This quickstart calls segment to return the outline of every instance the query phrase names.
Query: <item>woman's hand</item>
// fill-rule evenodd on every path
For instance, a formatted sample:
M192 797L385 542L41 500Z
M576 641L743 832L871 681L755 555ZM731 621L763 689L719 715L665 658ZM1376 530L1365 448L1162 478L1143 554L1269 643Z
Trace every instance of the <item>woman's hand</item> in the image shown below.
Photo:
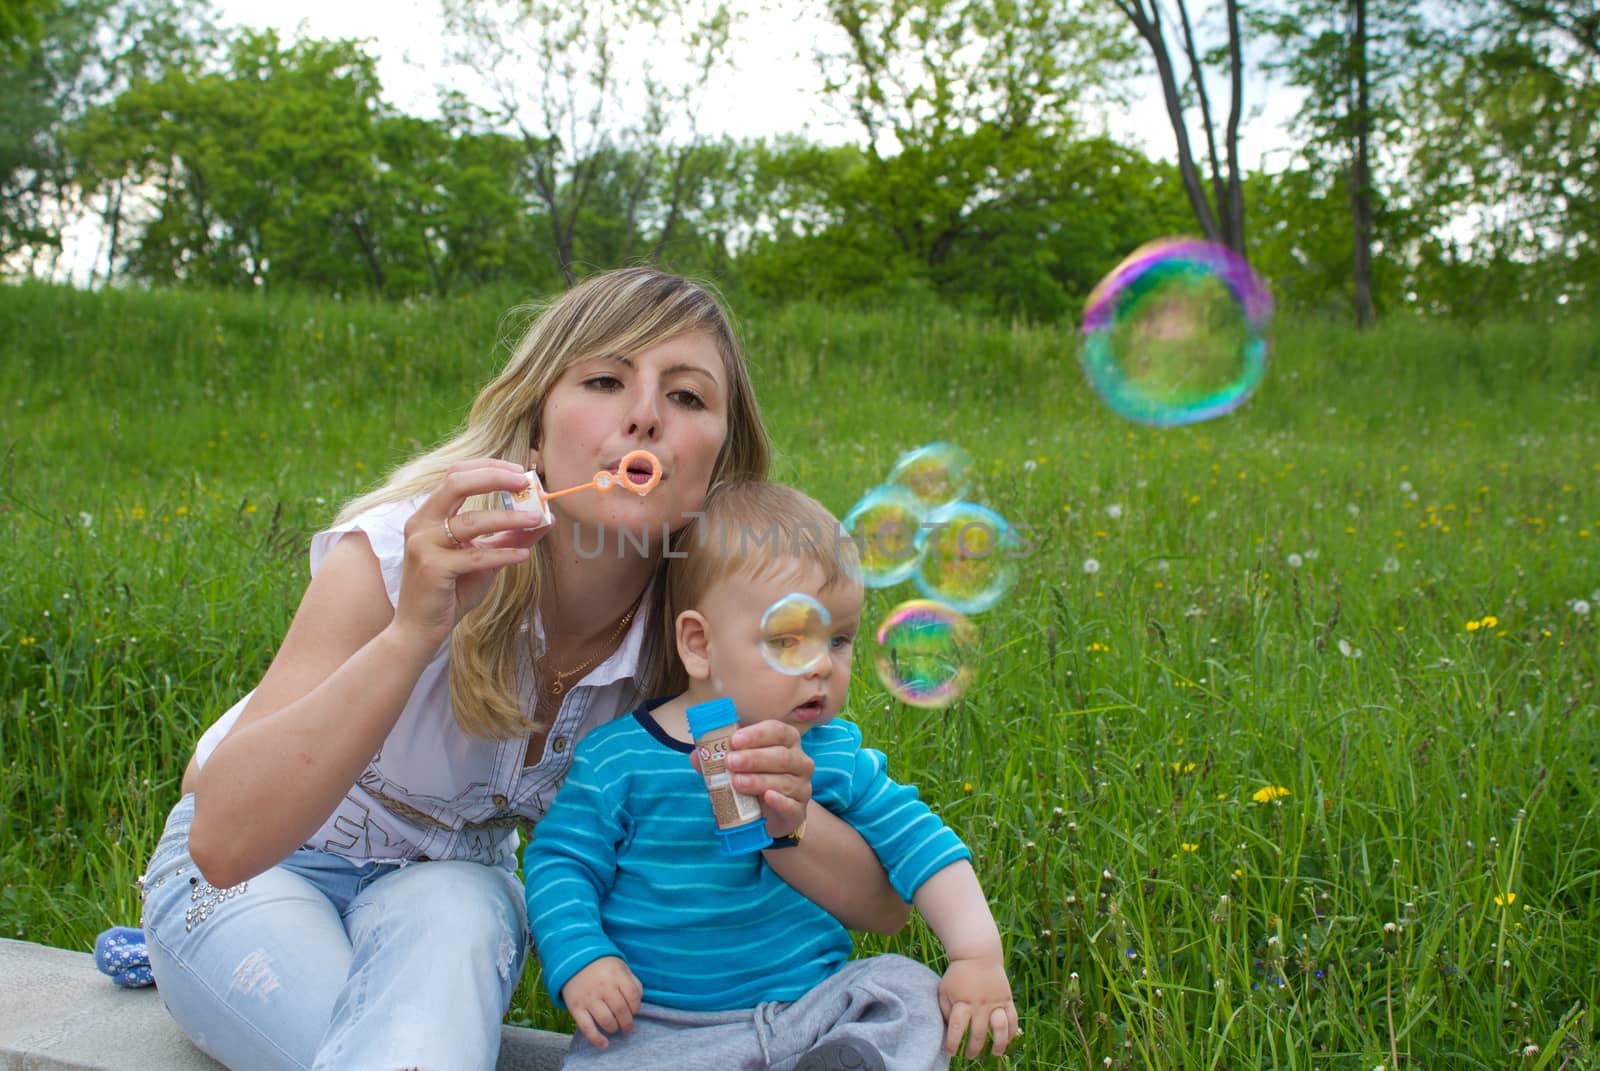
M514 463L493 459L482 459L453 465L437 489L423 503L406 523L403 574L394 623L429 651L437 648L457 622L484 598L499 569L527 560L531 548L549 529L527 530L528 513L511 510L460 510L468 497L502 491L516 492L526 487L526 470Z
M726 765L733 776L733 787L740 792L760 800L768 835L777 838L790 836L803 823L811 796L815 762L800 748L801 735L795 727L781 721L769 720L739 728L732 737Z

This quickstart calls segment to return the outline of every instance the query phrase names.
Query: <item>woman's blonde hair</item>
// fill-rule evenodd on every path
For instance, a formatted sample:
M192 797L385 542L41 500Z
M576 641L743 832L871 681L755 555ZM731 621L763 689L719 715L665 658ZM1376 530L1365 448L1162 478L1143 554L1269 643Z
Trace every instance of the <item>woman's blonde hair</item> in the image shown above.
M709 285L643 266L590 276L546 306L516 310L535 315L499 375L478 394L463 430L449 441L399 467L381 487L346 504L335 523L344 523L374 506L432 492L455 462L491 456L527 466L535 445L541 441L544 402L554 384L574 363L603 354L635 354L687 333L704 332L713 338L727 377L727 433L710 480L765 478L770 449L743 354L728 315ZM512 739L549 728L520 707L518 677L524 630L542 590L542 565L536 553L524 565L502 568L484 601L456 625L451 637L450 690L455 720L465 733L486 739ZM657 694L677 656L673 644L659 642L667 589L658 572L648 625L656 628L657 641L645 643L644 694ZM467 502L467 509L499 508L499 501L484 495Z

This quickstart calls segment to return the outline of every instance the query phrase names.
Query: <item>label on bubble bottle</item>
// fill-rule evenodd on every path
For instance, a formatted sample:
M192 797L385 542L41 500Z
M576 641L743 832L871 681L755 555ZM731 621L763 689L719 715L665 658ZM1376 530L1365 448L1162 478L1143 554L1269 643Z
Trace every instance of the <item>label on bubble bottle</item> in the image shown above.
M536 473L530 470L527 474L527 486L519 492L501 492L502 505L506 509L529 513L537 516L537 523L528 525L529 528L540 528L553 524L553 515L543 497L543 488Z

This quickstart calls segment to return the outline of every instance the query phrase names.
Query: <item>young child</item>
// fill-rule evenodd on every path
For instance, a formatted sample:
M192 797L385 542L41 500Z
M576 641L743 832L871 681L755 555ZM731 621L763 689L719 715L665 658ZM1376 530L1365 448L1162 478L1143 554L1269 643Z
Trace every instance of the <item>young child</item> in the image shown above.
M964 843L919 800L916 789L889 779L883 753L862 747L858 727L835 719L846 698L863 594L856 549L827 510L800 492L775 484L748 482L719 486L669 558L669 604L688 689L592 731L576 751L574 766L524 854L524 877L534 942L553 1001L571 1011L578 1027L564 1068L590 1067L606 1057L637 1070L684 1066L804 1071L944 1068L970 1029L966 1053L976 1059L992 1033L995 1056L1019 1033L999 935ZM950 963L942 979L920 963L891 954L850 961L851 937L838 921L778 876L786 860L808 850L802 828L761 851L729 857L720 849L704 779L692 763L687 708L724 695L732 700L742 722L776 717L796 726L815 765L810 808L824 807L851 824L877 853L898 892L918 909L945 948ZM800 676L781 673L763 655L762 617L777 600L796 591L819 600L832 618L825 656Z

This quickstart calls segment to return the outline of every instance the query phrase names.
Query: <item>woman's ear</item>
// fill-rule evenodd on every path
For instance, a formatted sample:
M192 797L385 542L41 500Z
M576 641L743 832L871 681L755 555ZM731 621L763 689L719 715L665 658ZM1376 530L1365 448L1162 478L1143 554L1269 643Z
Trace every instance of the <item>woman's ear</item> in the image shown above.
M708 680L711 674L709 662L709 638L705 619L698 611L686 610L678 615L675 622L675 638L679 657L689 677L693 680Z

